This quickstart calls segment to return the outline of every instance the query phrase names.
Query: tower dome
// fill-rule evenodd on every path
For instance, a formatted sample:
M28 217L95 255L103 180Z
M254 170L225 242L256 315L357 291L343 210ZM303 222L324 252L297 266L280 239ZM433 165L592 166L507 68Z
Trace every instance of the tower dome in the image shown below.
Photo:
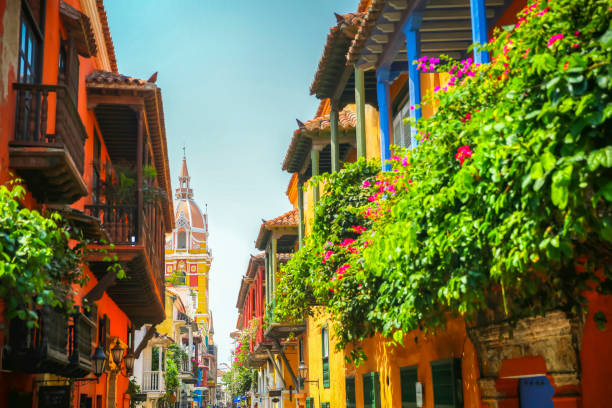
M190 177L187 168L186 157L183 157L182 167L179 177L179 186L176 190L175 213L175 230L166 236L166 250L183 251L206 249L208 234L207 215L201 211L201 210L193 199L193 191L190 186Z

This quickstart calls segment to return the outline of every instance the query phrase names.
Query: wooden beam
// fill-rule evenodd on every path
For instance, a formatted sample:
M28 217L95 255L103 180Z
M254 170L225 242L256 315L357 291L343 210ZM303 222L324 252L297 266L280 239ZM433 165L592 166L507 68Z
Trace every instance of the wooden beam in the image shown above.
M298 236L299 248L303 248L304 230L304 207L303 186L303 182L300 176L298 175L297 187L298 191Z
M375 42L381 44L386 44L389 40L389 36L385 34L374 34L370 36L370 39Z
M380 24L377 24L375 28L384 33L391 33L394 31L395 27L396 26L392 23L384 23Z
M274 337L274 341L279 351L280 356L288 370L293 382L295 390L299 390L300 386L296 376L295 375L286 357L282 347L278 339Z
M426 43L444 41L472 41L472 35L470 30L462 30L464 31L450 32L429 32L420 36L420 41L423 48Z
M423 16L423 21L429 21L464 20L470 18L470 10L467 8L463 8L459 9L440 9L426 10ZM488 19L494 17L494 10L490 8L486 10L486 15Z
M373 53L382 53L383 51L383 46L382 44L378 44L370 43L365 46L365 48L369 51Z
M282 370L279 368L276 362L276 361L268 348L266 348L266 352L270 361L271 361L277 373L277 374L281 381L284 389L284 387L286 383L284 379L282 374Z
M382 16L386 19L391 22L396 22L400 21L402 13L401 12L393 11L383 11Z
M115 95L111 95L93 94L89 93L87 96L87 108L92 110L100 104L125 105L137 105L144 106L144 98L141 96Z
M430 52L440 52L444 53L448 51L467 51L467 50L471 43L469 42L454 42L451 41L447 42L439 42L423 43L421 47L423 53Z
M138 359L140 355L141 352L146 348L148 341L152 338L156 331L156 329L155 325L151 325L147 330L143 338L140 343L136 348L134 352L135 358Z
M406 0L388 0L388 4L393 8L396 10L403 10L407 8L408 6L408 1Z
M466 20L464 21L457 21L437 22L433 22L429 21L423 23L420 29L420 33L431 32L444 32L466 30L471 30L470 20Z
M108 289L116 284L116 273L112 270L107 272L88 293L84 297L85 300L90 303L100 300L103 295Z

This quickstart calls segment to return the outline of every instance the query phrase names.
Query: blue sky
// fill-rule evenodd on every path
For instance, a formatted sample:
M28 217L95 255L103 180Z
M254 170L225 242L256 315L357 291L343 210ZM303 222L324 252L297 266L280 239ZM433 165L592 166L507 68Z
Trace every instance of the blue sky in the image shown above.
M356 12L358 0L236 0L231 2L207 0L144 1L106 0L105 4L117 56L120 73L146 79L158 71L157 85L162 89L173 187L175 189L182 156L182 145L186 145L189 170L196 200L202 209L208 205L211 250L214 258L211 270L211 300L215 329L215 342L219 347L219 362L229 362L231 343L229 334L235 327L237 316L235 305L241 277L245 272L250 254L256 254L254 244L262 219L271 219L292 208L285 195L290 175L280 168L298 117L302 121L312 119L319 101L308 93L330 26L335 25L334 13Z

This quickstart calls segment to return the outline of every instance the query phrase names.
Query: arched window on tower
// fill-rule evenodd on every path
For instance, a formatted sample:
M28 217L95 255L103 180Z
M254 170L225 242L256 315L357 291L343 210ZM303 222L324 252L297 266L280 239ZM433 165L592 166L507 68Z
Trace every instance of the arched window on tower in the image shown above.
M186 232L183 230L179 230L177 234L177 248L180 249L186 249Z

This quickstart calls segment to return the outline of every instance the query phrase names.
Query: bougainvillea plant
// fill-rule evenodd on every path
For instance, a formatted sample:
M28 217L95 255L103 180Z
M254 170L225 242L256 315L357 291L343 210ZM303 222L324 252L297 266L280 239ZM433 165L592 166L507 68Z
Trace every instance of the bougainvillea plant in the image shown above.
M412 329L441 327L449 316L464 316L468 321L484 310L495 310L514 318L560 309L577 315L589 310L585 292L611 293L612 246L612 148L609 136L612 132L612 32L610 3L603 0L559 0L530 3L518 16L518 24L497 30L489 43L483 46L491 54L491 64L477 65L470 59L455 62L445 58L419 61L419 69L451 73L450 81L424 101L439 106L434 115L417 123L419 145L410 151L397 150L391 161L393 170L380 175L364 174L362 161L327 177L326 186L332 186L316 209L313 229L304 246L284 268L277 294L277 315L300 320L312 305L325 305L337 320L335 331L340 348L378 332L398 342ZM345 174L363 173L342 185ZM349 223L342 214L355 214Z
M253 319L248 328L242 330L236 342L236 346L232 353L232 364L230 370L224 374L222 378L227 387L228 392L234 397L243 396L251 387L256 381L257 370L249 366L249 356L250 346L255 339L255 335L260 323L258 319Z

